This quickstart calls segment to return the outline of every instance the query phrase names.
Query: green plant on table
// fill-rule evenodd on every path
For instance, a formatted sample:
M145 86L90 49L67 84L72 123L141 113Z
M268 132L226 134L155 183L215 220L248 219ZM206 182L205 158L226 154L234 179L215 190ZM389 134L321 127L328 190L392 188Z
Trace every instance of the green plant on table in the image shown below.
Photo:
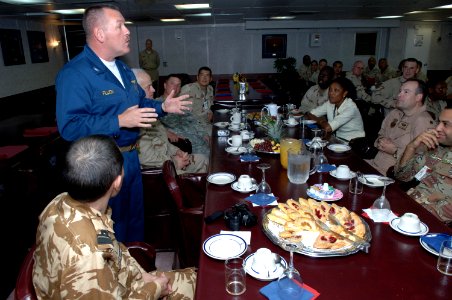
M265 114L263 114L261 118L261 123L263 128L264 127L267 133L268 138L269 138L277 143L281 142L280 141L283 129L283 123L275 117Z

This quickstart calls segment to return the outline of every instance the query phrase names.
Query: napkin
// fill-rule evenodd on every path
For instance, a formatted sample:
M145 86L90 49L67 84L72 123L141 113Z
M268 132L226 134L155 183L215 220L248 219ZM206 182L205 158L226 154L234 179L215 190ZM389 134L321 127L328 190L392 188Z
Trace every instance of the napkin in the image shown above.
M452 238L452 236L447 234L441 233L437 233L439 234L429 234L422 237L421 238L426 244L432 248L437 252L441 251L440 250L441 245L443 241L447 240Z
M279 296L278 291L279 287L278 286L278 282L276 281L272 281L271 283L267 285L260 289L260 293L267 297L268 299L273 300L286 300ZM302 300L307 300L316 299L320 294L320 293L311 287L306 284L301 284L297 282L293 283L296 284L299 288L303 290L303 292L299 298L297 299ZM290 279L286 278L282 280L288 280Z
M378 218L380 217L375 217L372 215L372 211L369 207L368 209L364 209L362 210L366 213L362 215L371 219L375 222L388 223L394 219L395 218L397 218L397 215L392 212L385 218L383 219Z
M319 165L319 167L317 171L320 172L329 172L336 169L336 166L334 165L326 164L323 164Z
M249 154L244 154L240 156L240 161L243 162L256 162L260 160L260 159L257 155Z
M248 246L249 244L250 246L251 235L251 231L229 231L221 230L220 233L223 234L232 234L240 237L244 239Z
M255 206L262 206L273 205L277 205L277 199L278 198L274 197L273 193L269 194L263 194L259 193L261 194L254 194L244 199L254 204L252 205Z

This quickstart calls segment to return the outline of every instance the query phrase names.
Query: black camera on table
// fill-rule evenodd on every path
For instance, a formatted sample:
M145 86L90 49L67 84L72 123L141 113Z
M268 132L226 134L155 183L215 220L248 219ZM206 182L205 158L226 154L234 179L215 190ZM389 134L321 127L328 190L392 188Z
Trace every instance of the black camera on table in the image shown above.
M252 213L249 209L247 205L242 203L243 204L236 204L229 209L224 212L224 219L227 227L231 230L235 231L239 230L241 225L248 227L253 226L257 224L258 217Z

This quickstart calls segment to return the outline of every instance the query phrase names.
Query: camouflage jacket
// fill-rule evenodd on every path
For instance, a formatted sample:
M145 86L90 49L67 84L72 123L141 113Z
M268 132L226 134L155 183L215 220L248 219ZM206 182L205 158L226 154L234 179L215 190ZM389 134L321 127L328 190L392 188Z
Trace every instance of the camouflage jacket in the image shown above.
M449 147L439 146L439 147L421 154L416 154L403 168L396 168L395 176L402 181L409 181L426 165L429 169L427 175L422 179L418 186L408 191L409 196L414 199L442 221L447 222L452 221L452 215L448 215L443 209L443 207L452 205L452 153Z
M161 289L160 285L152 282L145 283L141 274L145 272L123 244L116 241L113 231L110 208L106 213L102 213L80 202L74 200L66 193L62 193L50 202L41 215L36 237L36 249L34 254L33 283L38 299L160 299ZM185 269L183 273L172 272L171 282L176 282L181 274L188 273L188 282L196 281L196 273L191 269ZM190 299L179 295L178 299ZM195 283L192 282L192 291Z

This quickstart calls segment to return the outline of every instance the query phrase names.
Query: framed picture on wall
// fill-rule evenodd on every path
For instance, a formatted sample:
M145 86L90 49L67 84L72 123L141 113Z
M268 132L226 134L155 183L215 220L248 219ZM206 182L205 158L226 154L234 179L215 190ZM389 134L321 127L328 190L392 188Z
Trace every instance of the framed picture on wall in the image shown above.
M27 34L30 51L31 59L32 63L37 63L48 62L49 60L46 41L45 32L35 31L27 31Z
M21 30L11 29L0 29L0 42L2 50L3 60L5 66L25 64L25 60L22 41L21 34Z
M287 35L285 34L276 34L274 35L262 35L262 58L286 58L287 39Z
M356 33L355 38L355 51L354 55L374 55L376 54L377 32L370 32L366 33Z

